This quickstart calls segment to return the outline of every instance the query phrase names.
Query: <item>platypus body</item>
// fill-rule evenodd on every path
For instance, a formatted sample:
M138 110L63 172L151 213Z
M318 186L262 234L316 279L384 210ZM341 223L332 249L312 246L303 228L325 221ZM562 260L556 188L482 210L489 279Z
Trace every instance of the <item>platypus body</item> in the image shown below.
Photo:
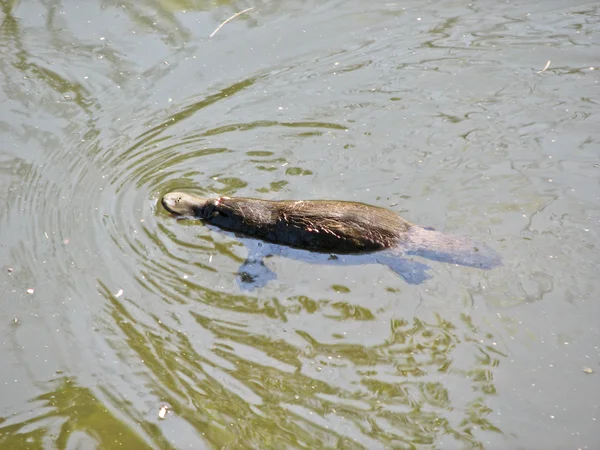
M402 255L416 255L430 259L484 269L491 269L502 264L499 255L486 245L478 244L467 238L439 232L410 223L395 213L386 209L356 202L325 200L295 201L291 200L271 201L249 198L202 198L180 192L171 192L162 197L162 204L167 211L180 217L200 219L220 228L279 245L333 255L359 255L372 254L375 262L387 265L402 276L410 283L419 283L430 277L425 272L429 267L421 263L404 259ZM256 272L256 264L263 267L262 257L266 255L251 255L240 273L251 284L248 288L261 286L267 282L259 279L261 274L250 275L248 270ZM275 278L272 272L267 278Z

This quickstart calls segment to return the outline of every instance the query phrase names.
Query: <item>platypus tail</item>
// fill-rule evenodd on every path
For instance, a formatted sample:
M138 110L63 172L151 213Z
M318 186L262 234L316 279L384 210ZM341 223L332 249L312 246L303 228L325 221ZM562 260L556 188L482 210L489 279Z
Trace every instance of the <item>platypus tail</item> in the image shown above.
M496 251L484 244L480 244L466 237L449 234L427 229L417 226L412 226L406 236L406 241L402 244L405 254L417 255L428 259L484 269L490 269L502 265L501 257Z

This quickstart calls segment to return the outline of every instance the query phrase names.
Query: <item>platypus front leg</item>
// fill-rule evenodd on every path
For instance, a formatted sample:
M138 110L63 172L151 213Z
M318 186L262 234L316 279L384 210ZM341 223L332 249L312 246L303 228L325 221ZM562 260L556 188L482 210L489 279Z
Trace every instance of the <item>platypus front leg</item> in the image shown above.
M237 283L242 290L251 291L266 286L268 282L277 278L276 274L265 265L264 258L273 255L273 249L271 245L260 243L262 242L253 242L257 245L249 245L249 253L247 258L238 270Z

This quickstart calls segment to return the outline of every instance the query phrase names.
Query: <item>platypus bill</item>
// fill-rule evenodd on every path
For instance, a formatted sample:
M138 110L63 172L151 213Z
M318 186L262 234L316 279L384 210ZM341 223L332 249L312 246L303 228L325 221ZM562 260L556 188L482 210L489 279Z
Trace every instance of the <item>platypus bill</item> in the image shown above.
M395 213L386 209L355 202L325 200L293 201L270 201L251 198L202 198L180 192L172 192L162 196L162 205L168 212L181 217L199 219L220 228L281 246L310 251L313 255L297 251L292 255L283 248L274 246L256 246L240 269L238 281L243 288L250 289L263 286L276 275L263 264L263 257L276 253L280 255L322 263L332 262L349 264L378 263L387 265L411 284L418 284L429 278L427 265L403 258L404 255L414 255L438 261L489 270L502 264L500 256L491 248L483 244L478 244L468 238L440 232L410 223ZM319 258L314 252L326 254L327 258ZM341 255L333 258L329 255Z

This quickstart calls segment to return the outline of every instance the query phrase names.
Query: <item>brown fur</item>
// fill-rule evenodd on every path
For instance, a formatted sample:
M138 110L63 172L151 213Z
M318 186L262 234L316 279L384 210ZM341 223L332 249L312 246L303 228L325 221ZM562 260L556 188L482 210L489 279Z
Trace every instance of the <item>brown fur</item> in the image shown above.
M201 218L212 224L228 230L239 232L275 243L317 251L341 253L355 253L376 251L396 246L413 225L389 210L360 203L328 200L302 201L269 201L250 198L235 198L223 197L215 199L202 199L180 193L170 193L163 198L163 204L168 211L181 215Z

